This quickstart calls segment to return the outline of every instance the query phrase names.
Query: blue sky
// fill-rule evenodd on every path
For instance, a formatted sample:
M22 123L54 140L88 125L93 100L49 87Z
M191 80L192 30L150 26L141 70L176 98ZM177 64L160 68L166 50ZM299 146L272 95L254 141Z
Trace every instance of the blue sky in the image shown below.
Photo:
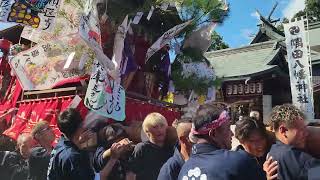
M257 25L259 21L256 14L256 9L258 9L263 16L267 17L276 1L276 0L230 0L226 1L230 4L230 10L229 17L225 20L223 24L219 25L216 31L222 36L224 41L232 48L240 47L249 44L252 38L258 31ZM272 17L274 19L286 17L290 17L297 12L302 9L304 9L304 0L277 0L278 2L279 3Z
M0 30L2 30L7 28L13 25L11 24L13 23L8 23L0 22Z

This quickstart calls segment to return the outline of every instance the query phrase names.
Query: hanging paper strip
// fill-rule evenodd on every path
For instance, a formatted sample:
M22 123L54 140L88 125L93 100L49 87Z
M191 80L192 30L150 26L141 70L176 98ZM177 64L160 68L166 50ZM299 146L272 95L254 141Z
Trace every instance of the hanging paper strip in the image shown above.
M126 16L124 20L120 26L119 25L118 30L115 36L114 42L113 53L112 61L115 66L115 68L114 70L109 72L109 73L120 85L121 80L120 78L120 74L121 66L123 58L122 57L123 55L124 41L131 22L128 23L128 16Z
M104 54L101 44L102 44L100 27L99 22L99 20L97 16L96 8L92 7L87 7L91 5L89 4L86 5L87 12L82 14L81 14L80 18L79 33L81 37L87 44L95 53L96 55L95 57L104 68L109 70L113 70L115 67L114 63Z
M47 31L52 31L55 25L61 0L23 0L25 1L17 0L0 0L0 21L7 22L17 23L37 29Z
M97 48L101 48L101 35L98 17L96 17L94 12L93 11L89 11L88 14L82 14L80 18L79 32L81 37L88 43L89 43L89 46L93 46Z
M144 61L148 61L149 58L155 53L163 47L168 44L169 44L172 39L186 27L193 21L191 20L184 23L178 25L172 28L163 34L148 50L146 56L146 60Z

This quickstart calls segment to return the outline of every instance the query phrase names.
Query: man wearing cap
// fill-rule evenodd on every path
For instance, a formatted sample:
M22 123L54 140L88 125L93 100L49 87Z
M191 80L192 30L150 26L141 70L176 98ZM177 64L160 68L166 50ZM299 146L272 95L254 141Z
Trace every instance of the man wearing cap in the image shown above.
M180 180L209 180L214 179L235 180L260 180L266 179L254 158L246 153L229 151L231 148L231 138L233 135L230 129L230 118L224 106L220 104L208 104L200 106L193 121L191 132L197 139L196 143L193 147L190 159L183 165L178 178Z

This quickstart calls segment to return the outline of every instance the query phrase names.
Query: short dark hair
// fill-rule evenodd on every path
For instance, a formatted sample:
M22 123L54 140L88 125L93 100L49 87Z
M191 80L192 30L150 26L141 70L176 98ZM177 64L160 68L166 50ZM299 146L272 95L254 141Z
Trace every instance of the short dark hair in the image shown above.
M128 136L126 132L121 125L120 127L118 122L113 124L110 124L101 129L99 133L99 140L102 144L106 144L107 147L111 147L112 144L116 142L116 141L120 139L127 138Z
M15 140L5 135L2 135L1 133L0 138L0 151L13 151L11 152L15 151L17 144Z
M239 140L247 140L250 136L252 132L256 131L260 133L263 136L267 137L267 132L265 126L262 121L256 119L252 117L248 117L246 116L241 120L237 121L235 125L235 137Z
M225 110L226 110L226 105L221 103L213 103L209 104L205 104L200 106L197 111L195 116L192 120L194 127L196 131L200 129L200 128L213 121L214 120L218 119L221 113ZM204 135L196 135L196 137L199 137Z
M71 138L77 130L81 125L82 121L82 118L79 111L73 108L69 108L61 113L58 119L58 121L57 125L59 129L66 137Z
M291 104L282 104L284 105L279 105L274 107L272 110L270 118L267 123L274 131L278 130L281 124L282 123L283 123L288 127L293 127L294 121L298 118L305 118L305 117L302 111L300 110L295 106Z

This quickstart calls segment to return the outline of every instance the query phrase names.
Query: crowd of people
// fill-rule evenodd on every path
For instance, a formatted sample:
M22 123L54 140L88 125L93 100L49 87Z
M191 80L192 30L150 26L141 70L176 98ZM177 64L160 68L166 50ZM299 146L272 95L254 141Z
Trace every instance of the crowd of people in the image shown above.
M148 115L144 120L141 127L146 138L140 138L141 143L133 136L128 127L118 123L110 124L104 121L99 121L89 126L83 121L79 112L75 109L70 108L60 114L57 121L57 125L62 134L57 144L53 146L55 138L54 132L46 121L41 121L36 124L30 134L21 134L16 141L2 135L0 141L0 169L1 179L8 180L133 180L212 180L216 179L227 180L263 180L267 179L294 180L313 180L320 179L320 160L309 154L306 145L308 134L305 117L301 111L293 105L285 104L274 107L268 121L268 125L272 131L268 131L262 121L253 116L243 117L235 123L235 132L230 131L231 121L227 107L223 104L212 103L201 105L192 119L184 118L177 121L174 125L174 132L168 125L166 118L160 114L155 112ZM231 151L232 136L239 140L240 145Z

